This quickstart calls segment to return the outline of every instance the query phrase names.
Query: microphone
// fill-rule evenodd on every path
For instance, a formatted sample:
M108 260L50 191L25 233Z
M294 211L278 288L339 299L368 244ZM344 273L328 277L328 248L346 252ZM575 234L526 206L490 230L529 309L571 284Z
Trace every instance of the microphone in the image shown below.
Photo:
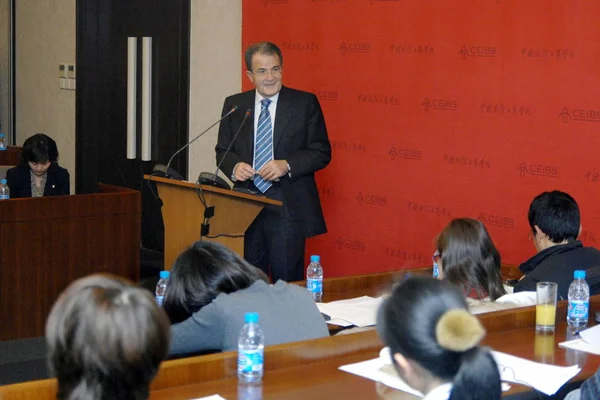
M199 134L193 139L187 143L173 154L170 158L166 166L161 164L158 164L153 167L153 173L157 173L164 174L165 177L169 178L173 178L179 180L184 180L183 176L169 167L171 163L177 154L178 154L202 136L212 128L238 109L238 105L234 105L227 113Z
M200 173L198 180L202 184L214 186L219 187L225 189L231 189L230 187L224 179L218 176L218 172L223 162L230 151L230 150L246 121L251 115L251 109L248 109L245 113L244 118L238 129L235 133L233 138L224 153L222 158L218 164L214 174L208 172L204 172Z

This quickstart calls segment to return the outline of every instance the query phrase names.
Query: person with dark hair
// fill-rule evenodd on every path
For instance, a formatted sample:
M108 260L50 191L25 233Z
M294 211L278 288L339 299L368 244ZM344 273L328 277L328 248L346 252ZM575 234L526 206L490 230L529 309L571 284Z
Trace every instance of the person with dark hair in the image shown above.
M568 288L573 279L574 270L586 270L593 267L600 266L600 251L591 247L585 247L577 238L581 231L581 227L579 207L573 197L563 191L543 192L534 198L529 208L528 219L531 230L530 237L538 253L518 267L525 276L515 285L515 292L526 291L535 291L537 282L544 281L556 282L558 286L558 299L568 299Z
M409 277L394 288L390 297L386 299L380 308L377 321L377 330L384 343L389 347L392 363L397 373L407 384L425 395L424 400L493 400L501 398L501 383L497 365L489 351L478 344L486 333L478 320L468 312L464 296L454 286L447 282L426 277Z
M283 71L283 56L278 46L270 42L259 42L248 47L245 52L246 75L256 89L226 97L223 108L223 116L236 106L243 110L251 110L253 117L243 126L244 113L235 113L221 122L216 147L216 161L222 171L235 183L235 187L249 190L283 202L283 206L266 205L245 233L244 259L271 275L274 282L280 279L288 281L302 280L304 276L304 258L305 238L327 232L314 173L326 167L331 159L331 149L324 118L318 99L314 94L289 88L282 85ZM237 129L242 129L235 141L234 136Z
M38 133L25 140L21 155L21 164L8 170L6 176L11 198L19 198L70 195L70 177L68 171L58 165L58 153L56 142L48 136L42 133Z
M267 276L259 269L249 264L236 254L220 244L203 240L195 243L178 257L173 266L163 305L172 323L172 338L170 355L181 355L209 351L232 350L237 348L238 336L244 322L244 313L249 312L257 312L260 317L260 324L265 336L265 344L270 345L329 336L326 324L311 295L305 288L279 280L273 285L269 285Z
M46 325L46 336L50 372L58 381L58 399L71 400L148 399L149 385L156 374L160 364L167 356L169 344L169 321L163 310L159 308L150 293L134 286L123 278L106 275L92 275L74 282L61 294L51 310Z
M439 257L438 264L440 271L440 277L447 280L459 288L467 297L479 300L488 299L494 301L507 293L503 285L500 271L501 265L501 257L483 223L477 220L469 218L453 219L446 228L442 231L437 239L437 253Z

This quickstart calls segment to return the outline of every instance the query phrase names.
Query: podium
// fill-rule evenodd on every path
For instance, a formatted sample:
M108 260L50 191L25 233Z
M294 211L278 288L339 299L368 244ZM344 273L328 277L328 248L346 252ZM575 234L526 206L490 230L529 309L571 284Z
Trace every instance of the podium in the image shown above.
M208 240L220 243L228 247L242 257L244 256L244 235L247 229L265 205L281 206L283 202L262 197L206 185L199 185L191 182L174 180L148 175L144 175L145 179L156 183L158 194L163 203L162 212L164 227L164 263L166 271L170 269L178 255L196 241L201 240ZM201 236L201 227L204 220L205 207L201 200L205 200L207 207L214 207L214 216L209 219L210 227L208 236Z

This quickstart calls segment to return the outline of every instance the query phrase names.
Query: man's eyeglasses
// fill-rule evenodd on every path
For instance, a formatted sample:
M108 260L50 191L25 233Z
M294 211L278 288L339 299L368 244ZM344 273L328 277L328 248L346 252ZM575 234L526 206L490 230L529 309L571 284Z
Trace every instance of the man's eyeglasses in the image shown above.
M273 67L270 71L266 69L261 68L256 71L252 71L252 73L258 76L262 77L267 76L269 72L273 76L279 76L281 73L281 67Z

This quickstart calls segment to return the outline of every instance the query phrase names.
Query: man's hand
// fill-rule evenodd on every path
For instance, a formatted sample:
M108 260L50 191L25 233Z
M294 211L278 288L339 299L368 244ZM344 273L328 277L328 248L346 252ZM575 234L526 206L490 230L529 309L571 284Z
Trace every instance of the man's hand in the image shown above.
M235 166L234 171L234 175L237 181L243 182L254 176L256 172L249 164L242 162L241 162Z
M264 165L258 172L258 173L263 179L268 181L272 181L279 178L288 173L287 162L286 160L271 160Z

